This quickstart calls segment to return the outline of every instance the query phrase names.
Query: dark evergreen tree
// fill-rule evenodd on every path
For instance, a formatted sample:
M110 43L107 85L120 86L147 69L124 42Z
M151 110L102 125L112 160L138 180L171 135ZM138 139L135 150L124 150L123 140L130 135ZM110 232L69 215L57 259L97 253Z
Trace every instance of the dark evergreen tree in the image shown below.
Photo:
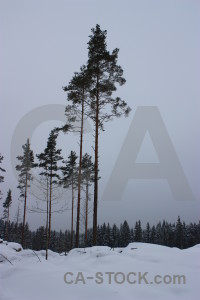
M102 246L103 242L103 238L101 225L100 227L98 224L97 231L97 245ZM87 234L88 236L88 233ZM88 241L88 238L87 239Z
M24 233L24 248L31 249L32 249L32 236L31 236L32 234L29 228L29 227L28 223L25 224Z
M187 230L187 235L188 247L190 247L194 245L195 245L196 235L196 228L197 228L195 223L190 223L190 224L186 226Z
M6 221L6 239L8 239L9 233L8 228L10 217L10 207L12 203L12 194L10 188L8 192L7 191L7 196L5 202L3 203L4 213L4 218Z
M146 243L150 243L151 239L151 230L149 222L147 222L146 229L144 232L144 240Z
M156 230L154 224L151 231L151 236L150 241L153 245L155 243L156 235Z
M131 239L130 229L128 224L126 220L125 220L121 227L120 228L121 244L122 247L125 247L130 243Z
M119 117L123 114L128 115L130 110L125 101L120 99L119 97L113 99L112 95L116 90L116 84L122 85L126 82L123 76L123 70L117 63L119 49L114 49L111 54L107 49L106 39L107 31L102 31L99 25L95 25L97 26L91 30L92 34L88 43L88 62L87 69L90 79L90 96L91 100L90 105L90 117L94 123L95 129L95 144L94 148L95 152L95 165L94 188L94 201L93 224L93 245L96 245L97 237L97 214L98 192L98 183L99 175L98 177L99 163L99 131L104 129L104 123L110 120L114 117Z
M0 219L0 238L3 239L4 239L5 233L5 227L6 225L3 219Z
M181 248L182 248L183 244L183 234L182 223L180 218L179 216L176 224L175 235L175 241L176 247Z
M56 239L56 235L57 235L55 230L54 229L51 233L50 238L50 244L49 245L51 250L54 251L55 251L56 246L57 242Z
M24 209L23 218L22 237L21 242L23 248L24 244L24 231L26 219L27 201L27 195L28 187L30 187L30 182L31 182L33 178L31 173L31 169L35 167L34 160L34 156L33 152L30 147L30 143L28 138L26 144L22 146L23 150L23 155L16 158L22 163L16 166L16 170L19 171L19 183L18 187L20 190L20 197L25 200L24 201Z
M40 226L36 231L33 236L32 241L34 251L35 250L45 250L46 248L46 228L45 230L44 226Z
M61 229L58 236L57 247L56 249L58 253L62 253L65 248L65 235L62 231Z
M131 242L134 242L134 229L132 227L130 230L131 240Z
M162 223L162 233L163 245L166 245L167 243L167 225L165 219Z
M156 227L156 228L155 243L158 244L164 245L163 244L163 236L161 222L159 222Z
M134 241L137 242L141 242L142 240L142 232L141 223L139 219L138 223L137 221L135 225L134 236Z
M16 241L14 242L20 243L20 235L18 231L18 224L17 222L13 222L13 229L10 235L10 240L12 241Z
M67 230L66 229L64 236L64 247L62 251L66 253L65 254L66 256L67 252L71 250L70 248L72 247L70 247L71 245L70 246L71 242L70 244L71 238L71 232ZM74 237L74 233L73 231L73 235Z
M93 245L93 233L92 229L88 229L87 238L87 246L90 247Z
M109 246L109 236L106 224L104 223L101 229L102 233L102 239L103 237L102 244L104 246Z
M112 228L112 230L111 235L112 233L111 240L111 245L109 245L113 248L117 247L119 246L120 234L119 228L115 225L117 224L114 224Z
M168 224L168 222L165 222L165 226L164 224L162 225L164 232L164 238L165 236L164 241L164 245L170 246L171 234L171 226L172 225Z
M182 247L183 249L187 248L187 244L186 231L186 225L184 221L182 224Z

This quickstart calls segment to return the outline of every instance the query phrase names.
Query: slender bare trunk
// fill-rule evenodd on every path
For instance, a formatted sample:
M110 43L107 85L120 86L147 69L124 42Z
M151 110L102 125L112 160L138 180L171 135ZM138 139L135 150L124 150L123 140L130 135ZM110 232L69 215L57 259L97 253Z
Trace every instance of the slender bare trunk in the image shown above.
M25 188L25 192L24 207L24 212L23 219L22 234L22 239L21 244L22 242L22 248L24 245L24 231L25 225L26 213L26 209L27 195L27 179L28 181L27 177L27 173L26 173Z
M48 200L49 189L48 174L47 177L47 212L46 219L47 217L46 222L46 261L48 258L48 225L49 209L49 200L48 202L49 198Z
M81 120L81 124L80 141L80 148L79 165L78 183L78 196L77 211L77 215L76 232L76 248L80 247L79 246L79 236L80 218L80 207L81 189L81 179L82 161L82 153L83 139L83 135L84 117L84 93L83 91L82 107Z
M72 180L72 209L71 224L71 235L70 250L71 250L73 246L73 217L74 203L74 192L73 177Z
M86 187L86 208L85 223L85 246L87 246L87 234L88 220L88 182L87 180Z
M52 166L51 168L50 183L50 190L49 205L49 227L48 238L48 242L50 245L51 233L51 217L52 201Z
M99 126L99 95L98 91L99 85L99 79L97 76L97 90L96 101L97 101L96 105L96 109L95 128L95 155L94 176L94 198L93 217L93 245L96 245L97 237L97 213L98 195L98 144Z

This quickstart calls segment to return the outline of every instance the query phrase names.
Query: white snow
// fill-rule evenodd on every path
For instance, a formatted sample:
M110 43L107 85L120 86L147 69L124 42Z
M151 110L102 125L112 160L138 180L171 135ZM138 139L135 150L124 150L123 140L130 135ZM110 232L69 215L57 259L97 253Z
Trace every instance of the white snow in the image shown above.
M200 245L184 250L156 245L140 243L131 243L125 248L115 248L114 250L107 247L96 247L81 249L74 249L66 256L49 251L49 258L47 262L45 259L45 250L41 251L23 250L19 244L2 242L0 245L0 300L79 300L103 300L141 300L145 299L152 300L158 299L167 300L186 300L190 299L195 300L199 299L200 273ZM186 280L186 284L164 284L166 283L155 284L154 279L155 275L165 276L184 275ZM135 272L136 276L130 275L129 280L132 282L135 278L138 282L138 273L143 274L148 271L146 278L150 284L146 284L142 279L141 284L137 283L131 284L126 280L127 276L130 272ZM96 283L96 272L102 272L103 284ZM65 283L64 276L68 271L74 275L66 274L66 281L74 280L72 284ZM111 275L111 284L109 284L109 275L104 272L115 272ZM125 275L125 282L121 284L115 282L114 277L119 283ZM78 281L75 283L79 271ZM87 277L94 277L94 279L87 279ZM116 275L117 272L124 273ZM22 251L17 251L20 247Z

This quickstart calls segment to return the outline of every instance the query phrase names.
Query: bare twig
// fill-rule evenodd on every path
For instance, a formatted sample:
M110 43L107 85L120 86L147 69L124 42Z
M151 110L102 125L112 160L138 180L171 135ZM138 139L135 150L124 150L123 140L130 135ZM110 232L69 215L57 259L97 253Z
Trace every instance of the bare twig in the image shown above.
M35 255L36 255L40 262L41 262L40 258L39 257L34 250L32 250Z
M13 265L9 259L4 256L4 255L0 253L1 256L5 259L12 265Z

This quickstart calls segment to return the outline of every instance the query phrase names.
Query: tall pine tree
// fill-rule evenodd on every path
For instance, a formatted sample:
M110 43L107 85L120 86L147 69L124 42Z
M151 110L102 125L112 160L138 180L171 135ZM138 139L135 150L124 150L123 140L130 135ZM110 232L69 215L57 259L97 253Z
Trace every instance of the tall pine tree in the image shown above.
M23 247L24 241L24 231L26 218L27 202L27 195L28 187L30 187L30 183L33 179L31 172L31 169L35 167L34 160L34 156L33 152L30 147L30 143L28 138L26 144L22 146L23 151L23 155L21 156L17 156L17 159L22 163L16 166L16 170L19 171L19 183L18 187L20 190L20 197L24 199L24 209L23 218L22 235L21 242Z
M40 175L45 175L47 179L47 187L48 191L47 198L47 215L46 236L46 260L48 257L48 246L51 239L51 229L52 207L52 198L53 184L58 184L60 179L58 172L60 169L59 165L58 167L58 162L64 158L61 155L61 149L56 149L58 133L56 130L52 130L49 135L48 141L47 142L47 146L44 151L44 152L38 155L37 156L39 160L39 167L44 169L43 170Z
M6 234L5 236L7 240L8 238L8 230L10 215L10 207L12 203L12 194L10 189L9 188L5 202L3 203L4 213L4 219L6 219Z
M119 49L114 49L111 54L107 49L106 39L107 31L102 31L99 25L95 25L97 26L91 30L92 34L88 43L88 64L87 64L90 81L90 117L94 123L95 139L95 144L94 148L95 152L95 165L94 188L94 200L93 223L93 244L96 245L97 233L97 215L98 193L98 176L99 154L99 131L104 129L104 123L114 118L112 117L120 117L123 113L127 116L130 110L125 101L120 99L119 97L113 98L112 95L117 89L116 84L122 85L126 83L123 77L123 70L117 63Z

